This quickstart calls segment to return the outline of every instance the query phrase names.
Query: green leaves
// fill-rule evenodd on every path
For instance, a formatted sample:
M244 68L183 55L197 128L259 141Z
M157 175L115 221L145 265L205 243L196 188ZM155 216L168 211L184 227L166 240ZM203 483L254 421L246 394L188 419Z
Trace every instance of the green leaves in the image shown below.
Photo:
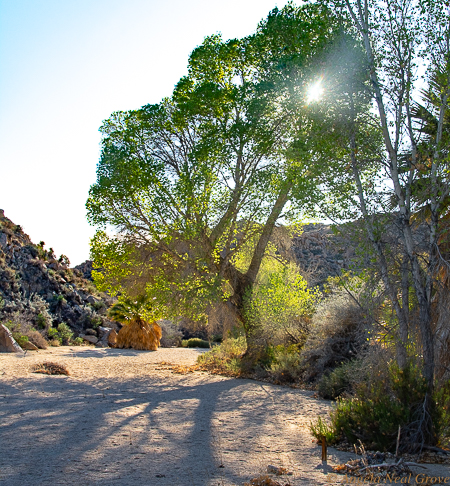
M295 218L294 211L308 201L311 207L320 195L315 189L315 149L320 136L310 136L312 117L303 102L307 84L317 73L317 61L335 33L330 12L324 6L308 5L297 8L290 5L280 11L274 10L254 35L224 42L219 35L209 36L190 56L187 75L178 82L171 97L134 111L113 113L102 125L102 152L97 171L97 182L91 188L87 205L89 221L102 229L92 241L92 255L99 270L95 275L97 285L113 293L124 292L135 295L157 295L170 312L201 314L211 301L230 298L240 307L244 287L253 285L274 225L280 217ZM249 241L255 242L246 272L252 276L242 274L235 264L247 250Z

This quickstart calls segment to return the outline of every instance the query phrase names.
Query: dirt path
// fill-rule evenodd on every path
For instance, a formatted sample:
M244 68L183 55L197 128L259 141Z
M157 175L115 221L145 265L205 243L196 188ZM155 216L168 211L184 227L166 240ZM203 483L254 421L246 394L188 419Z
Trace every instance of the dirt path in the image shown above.
M0 484L9 486L60 485L189 486L238 485L266 471L267 465L283 466L294 474L283 477L282 483L291 485L340 484L343 477L330 474L330 466L354 456L331 449L327 467L322 465L319 449L308 433L308 422L320 414L327 414L330 404L325 401L314 399L312 393L248 380L234 379L197 372L185 375L175 374L160 362L193 364L201 350L172 348L149 352L126 350L66 347L30 353L23 357L7 354L0 355ZM51 360L66 365L71 377L52 376L30 373L30 368L34 363ZM450 476L447 466L435 466L434 475Z

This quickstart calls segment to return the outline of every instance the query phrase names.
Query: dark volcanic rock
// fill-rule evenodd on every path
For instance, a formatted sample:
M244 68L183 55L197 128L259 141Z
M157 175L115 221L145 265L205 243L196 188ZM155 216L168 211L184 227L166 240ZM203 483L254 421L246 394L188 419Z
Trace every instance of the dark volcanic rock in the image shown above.
M343 269L348 269L355 255L354 247L351 245L340 236L335 235L329 225L317 223L305 225L302 229L302 233L293 237L290 246L285 250L285 254L281 253L281 255L289 259L293 258L306 275L309 285L323 285L329 276L336 276L340 274Z
M84 278L91 281L93 280L92 278L93 262L90 260L86 260L86 261L74 267L75 270L81 273Z
M4 216L4 212L0 209L0 321L6 320L12 316L22 315L43 333L51 325L55 326L64 321L77 335L85 329L101 326L116 328L116 325L107 319L106 310L114 300L107 295L98 292L92 283L68 267L67 257L61 256L58 260L51 249L45 250L45 243L33 244L20 226L16 225Z

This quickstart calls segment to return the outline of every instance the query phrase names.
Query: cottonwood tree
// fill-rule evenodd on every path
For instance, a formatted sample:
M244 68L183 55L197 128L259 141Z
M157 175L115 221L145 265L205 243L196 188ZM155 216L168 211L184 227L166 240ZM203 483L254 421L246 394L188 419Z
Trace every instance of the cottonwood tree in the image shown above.
M112 236L102 229L93 239L92 252L96 265L103 270L95 276L99 286L112 292L131 292L144 287L149 294L155 295L175 314L199 313L215 300L227 303L233 315L243 323L247 340L247 355L253 360L258 357L257 331L246 317L245 303L251 294L274 227L281 218L287 219L299 199L314 198L312 179L306 176L312 160L314 140L307 134L308 119L302 107L316 58L331 34L326 9L314 5L296 9L290 6L281 11L275 9L252 37L224 42L217 36L209 37L189 58L189 74L178 83L171 98L135 111L114 113L102 126L103 146L97 173L97 182L91 188L87 205L90 222L102 228L112 227L116 233ZM235 262L239 252L250 243L254 243L248 268L238 269ZM296 157L291 157L288 149L293 143L293 132L296 138Z

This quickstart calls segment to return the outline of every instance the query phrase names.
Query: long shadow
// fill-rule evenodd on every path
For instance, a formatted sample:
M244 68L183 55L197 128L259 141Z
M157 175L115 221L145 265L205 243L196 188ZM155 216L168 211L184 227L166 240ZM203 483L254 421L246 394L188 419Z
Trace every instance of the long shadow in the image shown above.
M83 467L95 468L95 484L186 485L203 486L205 476L215 480L226 474L227 480L240 481L239 475L232 471L223 471L214 449L218 438L214 436L211 424L220 397L243 385L243 380L231 380L183 386L183 379L180 385L167 389L167 385L154 379L121 382L118 389L113 379L102 379L101 389L89 384L60 377L47 377L41 380L22 379L13 384L0 383L0 483L9 485L84 484L93 484L90 472L86 477ZM137 415L147 417L150 422L147 432L169 436L168 450L150 451L146 450L135 465L120 460L132 450L137 453L149 446L145 436L138 439L131 437L128 444L113 446L105 444L117 431L136 420ZM182 453L174 457L171 444L177 441L176 433L172 434L159 428L164 425L158 417L158 408L169 406L173 413L191 413L188 417L194 422L180 449ZM138 407L140 413L121 418L118 427L112 427L105 415L119 412L125 408ZM194 411L185 408L190 400L198 402ZM89 459L89 454L95 454L103 450L94 464ZM78 477L73 475L74 465L81 464ZM203 479L199 480L195 477L199 469L204 469ZM58 391L54 391L54 379L60 380ZM54 429L58 438L49 440ZM141 463L149 470L142 471ZM228 409L233 409L233 404L229 404ZM114 463L120 466L114 470ZM82 478L88 481L79 483ZM83 434L78 433L81 427Z
M142 355L140 354L152 353L161 354L157 351L139 350L132 349L106 348L69 348L63 352L65 353L58 353L54 359L66 356L77 358L107 358L117 356L127 356L132 357ZM210 350L209 349L199 348L189 348L189 351L198 353L199 355ZM185 348L180 348L181 352L185 350ZM53 359L49 357L45 359ZM163 355L161 359L164 359Z

